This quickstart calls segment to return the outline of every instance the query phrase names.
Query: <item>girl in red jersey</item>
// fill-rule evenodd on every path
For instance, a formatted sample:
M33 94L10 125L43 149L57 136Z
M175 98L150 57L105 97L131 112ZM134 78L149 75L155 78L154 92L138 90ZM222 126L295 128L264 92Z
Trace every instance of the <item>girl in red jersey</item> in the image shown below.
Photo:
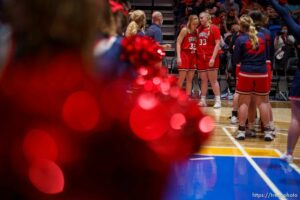
M210 14L206 12L203 12L199 14L200 25L197 31L198 36L197 53L197 66L200 73L201 83L201 99L199 105L203 106L207 106L206 101L206 95L208 87L208 80L210 81L215 97L215 101L214 108L221 108L220 92L220 88L217 79L219 64L219 57L218 53L220 44L220 32L219 28L211 23L211 18Z
M186 92L189 96L191 94L192 84L192 82L196 68L196 48L197 38L196 29L199 23L199 18L195 15L190 15L187 24L187 26L183 28L182 29L177 39L176 47L177 53L177 62L179 73L178 86L181 88L186 77Z

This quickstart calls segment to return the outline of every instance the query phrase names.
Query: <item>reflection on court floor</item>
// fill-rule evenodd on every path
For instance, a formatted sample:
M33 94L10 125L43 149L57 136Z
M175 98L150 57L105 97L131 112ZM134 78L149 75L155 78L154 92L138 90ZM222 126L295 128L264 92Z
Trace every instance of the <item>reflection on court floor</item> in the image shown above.
M240 149L231 147L204 147L199 153L193 156L187 161L174 166L172 175L169 182L169 187L164 199L169 200L190 200L207 199L211 200L218 199L235 199L239 200L254 199L300 199L300 171L295 165L291 165L279 159L280 152L274 149L244 148L245 152L240 152Z

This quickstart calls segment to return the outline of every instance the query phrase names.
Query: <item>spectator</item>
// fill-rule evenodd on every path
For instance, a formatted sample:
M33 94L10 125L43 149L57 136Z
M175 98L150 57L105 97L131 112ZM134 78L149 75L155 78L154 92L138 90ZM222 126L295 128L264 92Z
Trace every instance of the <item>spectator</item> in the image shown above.
M246 0L243 4L241 11L240 9L240 14L246 14L250 12L250 11L257 10L262 11L264 10L262 6L258 3L254 1L252 1Z
M221 8L219 8L223 11L228 12L232 9L236 10L237 13L240 13L239 6L238 4L233 1L235 0L225 0L225 2L221 4Z
M268 5L266 9L267 16L269 17L269 22L268 26L277 25L281 25L282 23L280 17L277 12L276 12L272 6Z
M163 37L161 27L163 23L163 17L162 13L158 11L154 11L152 14L152 25L147 29L146 34L148 36L152 38L160 44L164 49L168 49L172 47L171 46L170 44L163 44Z
M285 60L283 63L287 62L285 61L287 60L282 58L285 57L287 58L290 57L289 51L289 47L292 48L293 48L295 43L295 37L294 39L293 35L289 34L287 26L282 26L282 28L280 32L278 32L276 36L274 41L274 45L275 55L276 59L281 60Z
M237 11L233 8L227 13L227 15L225 21L226 22L226 26L227 30L231 30L231 28L233 24L238 24L239 20Z
M204 0L204 2L205 10L212 16L210 17L215 17L216 13L219 12L220 8L218 6L218 2L217 4L216 0Z

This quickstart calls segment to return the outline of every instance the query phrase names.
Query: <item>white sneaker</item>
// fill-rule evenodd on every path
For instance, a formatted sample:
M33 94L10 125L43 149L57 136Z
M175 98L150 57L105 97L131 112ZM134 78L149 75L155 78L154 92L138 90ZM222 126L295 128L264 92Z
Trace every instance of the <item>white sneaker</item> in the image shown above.
M281 155L280 158L281 159L289 163L292 163L293 161L293 156L289 154L285 153Z
M203 100L201 99L198 104L199 106L203 107L207 107L207 105L206 100Z
M234 137L238 140L245 140L245 131L240 131L239 129L236 133L236 137Z
M231 124L235 124L238 123L238 118L235 116L231 116L230 122Z
M214 109L218 109L221 108L221 101L216 101L213 107Z
M272 134L272 131L265 131L264 134L265 132L264 139L266 141L273 141L274 138Z

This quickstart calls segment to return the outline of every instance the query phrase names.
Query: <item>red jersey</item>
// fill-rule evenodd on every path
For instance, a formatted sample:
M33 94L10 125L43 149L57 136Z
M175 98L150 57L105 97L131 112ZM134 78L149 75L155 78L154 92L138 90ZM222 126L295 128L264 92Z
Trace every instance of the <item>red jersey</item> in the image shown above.
M215 25L211 24L210 26L204 28L200 26L197 30L198 37L197 52L198 54L203 55L212 55L215 47L215 40L220 40L220 32L219 28Z
M194 33L189 33L184 37L182 42L181 45L181 50L191 50L191 53L195 53L196 49L197 40L197 36L196 32L192 32Z

